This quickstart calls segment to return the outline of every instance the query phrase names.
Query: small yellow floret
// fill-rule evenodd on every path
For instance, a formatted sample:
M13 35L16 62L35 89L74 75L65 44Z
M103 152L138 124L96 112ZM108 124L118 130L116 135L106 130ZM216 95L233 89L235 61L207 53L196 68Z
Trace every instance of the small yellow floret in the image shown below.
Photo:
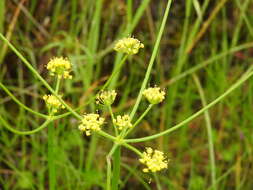
M44 95L43 98L45 102L49 108L50 109L52 109L52 112L55 113L60 109L64 109L65 107L66 106L62 105L62 103L58 100L56 96L52 95Z
M93 114L93 113L91 114L87 114L83 115L83 117L81 121L81 123L78 127L83 133L84 131L87 136L91 135L91 131L97 131L101 130L101 126L103 125L105 119L101 117L97 114Z
M50 71L51 75L55 75L59 77L60 78L71 79L72 77L72 75L70 75L71 69L72 68L71 64L67 58L60 57L56 57L52 59L51 59L47 65L46 68Z
M129 115L125 115L121 116L119 114L116 118L116 119L113 120L113 122L117 127L118 125L118 129L121 130L124 128L131 128L133 126L131 122L130 116Z
M163 101L165 97L165 93L164 91L159 88L161 87L152 87L154 88L149 88L143 91L143 96L147 98L148 101L152 104L157 104Z
M136 54L138 53L140 48L144 48L144 44L143 44L138 40L134 38L128 37L129 38L124 38L120 40L115 44L114 49L116 51L132 55L132 54Z
M147 167L143 169L143 172L155 172L159 171L168 167L168 160L166 160L166 157L165 157L163 152L156 150L151 149L153 148L148 147L147 149L146 147L146 152L143 152L143 154L141 158L139 160L141 163L146 165Z
M101 92L97 94L96 99L96 103L99 104L99 103L104 105L109 106L114 103L117 94L115 90L109 90L107 91L101 91Z

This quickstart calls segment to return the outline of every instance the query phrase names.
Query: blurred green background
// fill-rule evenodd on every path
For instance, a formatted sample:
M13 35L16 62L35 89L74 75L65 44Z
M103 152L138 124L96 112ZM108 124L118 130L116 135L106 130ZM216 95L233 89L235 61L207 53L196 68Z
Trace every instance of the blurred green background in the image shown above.
M113 111L119 114L131 110L139 91L163 16L167 1L163 0L20 0L0 0L0 31L32 64L50 84L54 82L44 67L52 56L67 56L73 65L73 79L64 81L62 94L67 103L74 107L84 106L80 113L102 110L94 104L85 105L88 100L96 94L97 88L105 82L114 67L120 60L121 56L113 51L114 40L133 35L146 45L138 54L128 59L117 79L110 85L120 94ZM176 0L172 3L165 30L149 83L150 87L156 85L163 87L167 94L165 102L152 110L131 137L144 137L169 128L183 120L203 107L197 87L192 77L192 72L197 75L204 90L206 101L210 102L220 95L236 81L252 63L253 48L253 2L248 0ZM158 182L161 189L178 190L202 190L211 189L211 177L207 134L205 118L201 115L180 129L164 137L145 143L134 144L141 151L147 146L155 147L165 152L170 160L168 170L158 173L158 181L151 175L142 173L137 156L123 148L121 179L121 188L128 190L155 189ZM218 104L209 110L213 135L216 162L217 190L253 190L253 184L253 113L253 79L249 80ZM55 122L57 135L55 137L56 150L57 190L73 189L77 190L92 189L97 190L105 188L106 168L106 157L112 143L96 136L84 137L78 130L78 121L71 116ZM11 133L0 124L0 189L7 190L37 189L41 190L48 189L47 146L47 129L30 136L21 136ZM33 109L46 114L46 108L41 97L48 92L23 64L19 58L0 40L0 81L23 103ZM0 114L15 128L21 130L30 130L39 126L43 120L20 107L0 88ZM137 113L139 115L145 110L147 103L142 102ZM104 111L104 117L109 115Z

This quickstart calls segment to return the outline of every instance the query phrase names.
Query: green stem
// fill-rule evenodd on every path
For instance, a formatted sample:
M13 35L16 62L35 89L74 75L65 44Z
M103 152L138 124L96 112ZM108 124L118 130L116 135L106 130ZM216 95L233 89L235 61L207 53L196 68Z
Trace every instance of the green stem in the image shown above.
M111 190L111 180L112 176L111 171L111 158L116 149L117 149L118 145L116 144L114 144L111 150L107 156L106 158L107 162L107 181L106 190Z
M110 113L113 126L114 127L115 135L118 136L118 131L117 127L114 123L113 120L114 122L114 116L111 106L108 106L109 111Z
M52 94L56 96L59 101L64 105L69 112L77 118L80 119L82 119L82 116L79 114L67 104L65 102L56 92L40 75L26 59L9 41L0 33L0 37L10 48L23 62L28 68L42 83ZM111 137L108 139L112 139L111 140L115 137L113 137L108 134L104 132L103 131L102 136L107 137ZM60 116L57 117L60 118L64 115L64 114ZM68 115L68 113L65 114Z
M245 74L233 85L226 91L212 102L207 105L194 114L189 117L180 123L160 133L142 138L130 139L126 139L125 142L130 143L134 143L146 141L154 139L159 137L170 133L180 128L195 118L200 115L213 106L219 102L233 91L241 85L253 75L252 68L251 66L249 70L245 72L247 74Z
M150 104L147 108L143 113L133 125L133 127L128 130L124 136L125 137L138 125L147 114L151 109L153 106L153 104Z
M208 138L209 156L210 160L211 170L211 174L212 184L214 188L214 190L217 190L216 181L216 174L215 157L214 146L213 141L212 128L211 121L210 117L209 112L207 109L204 113L206 123ZM201 100L201 101L204 108L207 104L207 103L203 89L197 76L198 75L192 74L193 78L199 92Z
M111 160L109 159L112 159L108 157L107 160L107 177L106 190L111 190Z
M57 137L55 131L55 127L53 122L49 127L48 130L48 159L49 177L49 189L51 190L55 190L56 188L56 172L55 159L55 155L56 157L55 151L57 147L56 146L56 140L55 140ZM55 93L58 95L60 87L60 83L61 79L60 77L57 77L56 82L55 89ZM50 115L53 113L49 112L49 116Z
M36 70L16 48L0 33L0 37L10 48L23 62L32 73L37 77L50 92L57 97L57 98L75 117L79 119L82 119L82 117L76 112L67 104L62 99L55 91L40 75Z
M35 133L47 127L48 125L52 120L53 119L47 119L42 125L37 128L33 130L27 131L20 131L15 129L11 127L9 123L4 119L3 119L1 115L0 116L0 121L5 128L14 133L20 135L30 135Z
M48 160L49 178L49 189L51 190L55 190L56 188L56 176L55 159L55 130L54 123L52 123L48 128Z
M55 90L56 93L58 94L60 87L61 78L57 77L56 85Z
M42 130L47 127L49 123L57 119L59 119L58 116L52 116L47 119L44 123L37 128L33 130L27 131L21 131L17 130L12 127L11 126L0 114L0 121L3 125L5 128L14 133L20 135L31 135L36 133ZM117 141L117 138L108 134L108 133L101 131L96 132L101 136L105 137L105 138L109 139L114 142Z
M26 110L36 115L46 119L50 117L49 116L38 112L33 110L34 109L32 109L28 107L22 103L8 90L3 83L0 82L0 86L13 100L15 102L21 107Z
M107 133L103 131L97 131L96 133L104 137L113 141L113 142L117 141L117 138L111 135L110 135Z
M102 87L101 90L104 90L110 83L119 72L122 66L125 62L128 56L129 55L125 55L122 59L120 63L117 65L116 66L112 73L110 77L107 81Z
M153 173L156 183L157 188L158 190L162 190L162 189L159 179L157 175L157 173Z
M133 127L137 126L138 125L141 120L142 122L142 120L151 109L152 108L154 104L150 104L145 111L140 117L134 124Z
M120 179L120 173L121 157L121 148L119 145L114 152L113 157L113 167L112 182L112 190L118 190Z
M183 78L203 68L219 59L220 59L227 55L246 49L253 47L253 43L251 41L250 43L246 43L235 47L230 49L215 56L208 59L209 60L204 61L201 63L182 73L174 77L170 80L168 82L166 85L171 85ZM6 87L4 89L4 85L0 82L0 87L2 87L5 92L19 105L23 107L24 109L44 118L47 118L48 116L49 115L42 114L33 110L32 110L21 103ZM81 109L85 106L89 104L90 102L94 101L95 98L91 98L88 102L81 106L73 110L77 111ZM55 116L54 117L58 119L62 118L71 114L71 112L68 112L63 114Z
M122 146L123 146L134 152L141 157L142 155L142 154L139 150L132 146L126 143L123 143Z
M132 119L134 116L137 110L140 103L142 97L142 93L146 86L153 66L153 64L155 60L159 47L162 36L165 26L169 12L172 1L173 0L168 0L165 12L163 18L161 26L157 37L153 51L149 62L148 68L146 72L145 77L142 83L141 89L140 90L135 104L132 111L131 110L130 118Z

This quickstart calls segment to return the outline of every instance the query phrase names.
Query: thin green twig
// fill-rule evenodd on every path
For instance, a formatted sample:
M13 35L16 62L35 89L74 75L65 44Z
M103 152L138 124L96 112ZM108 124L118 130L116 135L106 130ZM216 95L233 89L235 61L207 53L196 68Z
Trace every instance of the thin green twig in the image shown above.
M44 123L37 128L33 130L27 131L21 131L17 130L12 127L11 126L0 114L0 121L5 128L14 133L20 135L30 135L35 133L47 127L48 125L52 120L48 118L45 122L44 120Z
M108 154L106 158L107 162L107 183L106 188L107 190L111 190L111 180L112 176L111 169L111 158L118 146L117 144L114 144L112 148Z
M164 32L165 25L168 17L170 8L172 1L173 0L168 0L166 8L160 28L152 53L148 66L145 76L144 81L143 79L142 85L140 90L135 104L131 112L130 116L131 120L134 116L137 110L140 103L142 97L142 93L146 86L148 82L155 59L158 51L159 47L163 32Z
M240 86L253 75L252 68L251 66L240 79L226 91L221 95L218 97L213 101L206 106L201 109L194 114L189 117L183 121L176 125L162 132L158 133L157 134L141 138L131 139L126 139L125 142L130 143L135 143L139 142L148 141L157 138L161 136L166 135L182 127L189 122L206 111L207 110L219 102L233 91L239 87Z
M73 115L79 119L82 119L82 117L76 112L67 104L62 99L55 91L46 81L46 80L42 78L42 77L36 70L16 48L0 33L0 37L10 48L23 62L28 68L43 84L52 94L56 96L59 101L70 111Z
M118 131L117 127L114 122L114 115L111 107L109 104L108 108L110 113L113 126L114 127L115 135L118 136Z
M122 59L118 65L116 65L116 66L112 73L110 77L107 81L102 87L101 90L104 90L107 86L108 88L108 86L110 83L119 72L122 66L125 62L128 56L129 55L125 55Z
M49 115L43 114L36 111L28 107L22 103L8 90L3 83L0 82L0 87L12 98L14 102L18 104L19 106L28 111L36 115L46 119L50 117Z
M125 137L134 130L134 129L142 120L147 114L151 109L153 106L153 104L150 104L147 108L137 120L133 125L133 127L129 129L126 133L125 135L124 133L124 137Z

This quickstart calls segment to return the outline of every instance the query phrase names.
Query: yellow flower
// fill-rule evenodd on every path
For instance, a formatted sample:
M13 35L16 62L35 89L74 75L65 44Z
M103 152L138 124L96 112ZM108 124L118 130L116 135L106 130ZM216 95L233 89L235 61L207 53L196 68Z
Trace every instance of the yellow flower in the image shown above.
M144 48L144 45L138 40L134 38L128 37L129 38L124 38L120 40L115 44L114 49L116 51L132 55L132 54L136 54L138 53L140 48Z
M52 59L51 59L47 65L46 67L50 72L50 74L54 76L55 75L59 77L60 78L71 79L72 77L72 75L70 75L71 69L72 68L71 64L67 58L60 57L56 57Z
M104 105L109 106L114 103L117 94L115 90L110 90L106 91L101 91L101 92L97 94L96 99L97 100L96 103L98 104L100 103Z
M115 118L117 119L113 119L113 123L117 126L118 126L119 130L122 130L124 128L130 128L134 125L131 124L131 120L129 115L127 115L121 116L119 115Z
M62 103L58 100L56 96L52 95L44 95L43 98L46 104L49 108L50 109L52 109L52 112L55 113L60 109L64 109L65 107L66 106L62 105Z
M101 130L101 126L103 125L105 119L101 117L97 114L90 113L92 114L87 114L83 115L83 117L81 121L81 124L78 126L79 130L80 130L86 134L87 136L91 135L91 131L97 131Z
M143 93L142 93L144 97L146 97L147 100L152 104L157 104L163 101L165 97L165 92L158 87L152 87L154 88L149 88L143 91Z
M146 152L144 152L142 156L139 160L141 163L146 165L146 168L143 169L143 172L155 172L159 171L168 167L168 160L166 160L166 157L165 157L163 152L156 150L151 149L153 148L148 147L147 149L146 147Z

